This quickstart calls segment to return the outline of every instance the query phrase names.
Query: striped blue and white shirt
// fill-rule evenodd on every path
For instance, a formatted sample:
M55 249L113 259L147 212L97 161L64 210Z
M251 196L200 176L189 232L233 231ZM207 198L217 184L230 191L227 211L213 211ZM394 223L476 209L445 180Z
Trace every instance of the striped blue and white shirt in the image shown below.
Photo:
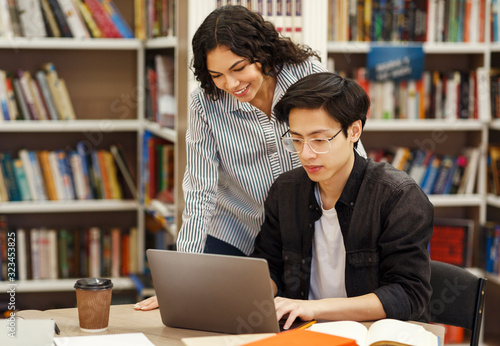
M187 165L183 181L185 204L182 226L177 241L178 251L199 252L203 251L207 234L233 245L246 254L250 254L254 246L254 241L264 220L264 202L271 186L278 176L282 173L301 165L297 155L288 152L283 148L280 138L288 129L287 125L276 120L274 114L269 118L265 113L248 103L243 103L224 91L219 100L215 102L205 95L202 89L198 88L191 94L189 122L186 138ZM278 102L290 85L309 74L327 71L321 63L312 59L300 64L284 66L277 78L272 107Z

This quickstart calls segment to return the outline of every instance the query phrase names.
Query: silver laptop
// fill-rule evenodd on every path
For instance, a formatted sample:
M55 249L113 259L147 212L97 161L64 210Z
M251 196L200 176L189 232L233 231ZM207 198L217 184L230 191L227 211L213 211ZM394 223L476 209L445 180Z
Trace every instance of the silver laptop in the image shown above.
M235 334L279 332L280 328L276 317L274 301L267 262L263 259L221 255L188 253L173 251L147 249L147 255L154 287L158 300L162 321L166 326Z

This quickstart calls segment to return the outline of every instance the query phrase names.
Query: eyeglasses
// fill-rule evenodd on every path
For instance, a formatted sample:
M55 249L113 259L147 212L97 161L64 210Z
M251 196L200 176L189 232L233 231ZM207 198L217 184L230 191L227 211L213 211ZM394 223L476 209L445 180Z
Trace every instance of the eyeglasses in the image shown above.
M281 138L283 144L285 149L290 152L294 153L298 153L302 152L305 143L307 143L310 149L314 152L318 154L323 154L329 152L331 147L330 141L334 139L344 128L342 128L334 135L330 138L314 138L307 141L300 138L286 137L286 134L290 131L285 132Z

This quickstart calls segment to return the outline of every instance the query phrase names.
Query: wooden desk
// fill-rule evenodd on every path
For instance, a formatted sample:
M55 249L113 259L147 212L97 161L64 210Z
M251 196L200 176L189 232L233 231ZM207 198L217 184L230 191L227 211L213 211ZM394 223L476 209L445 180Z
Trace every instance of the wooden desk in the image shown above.
M223 334L203 331L174 328L163 325L158 308L151 311L137 311L133 309L133 304L126 305L112 305L110 311L109 325L107 331L100 333L87 333L80 331L77 308L45 310L47 311L31 310L19 311L18 316L28 319L54 319L62 333L58 336L78 336L91 335L114 334L139 332L143 333L156 345L184 345L180 339L187 337L196 337L216 335L221 335ZM444 327L430 324L419 323L426 329L440 337L442 343L444 339ZM368 326L371 323L363 323Z
M133 309L133 304L125 305L112 305L110 310L109 325L107 331L100 333L87 333L80 330L78 318L77 308L45 310L47 311L31 310L19 311L18 316L28 319L54 319L62 333L58 336L79 336L112 334L142 332L156 345L185 345L181 342L181 338L202 336L219 335L222 334L195 330L171 328L164 325L161 320L160 314L158 309L150 311L137 311Z

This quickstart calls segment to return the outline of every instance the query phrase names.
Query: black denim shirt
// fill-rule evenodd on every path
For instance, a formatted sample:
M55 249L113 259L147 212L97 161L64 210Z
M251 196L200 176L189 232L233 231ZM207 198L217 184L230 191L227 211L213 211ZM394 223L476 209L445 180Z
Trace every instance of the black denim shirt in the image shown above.
M388 318L407 320L425 320L422 315L429 302L431 294L429 257L427 248L432 234L434 210L426 195L411 177L386 163L378 163L362 158L356 152L354 167L343 191L335 206L343 236L346 253L345 284L348 298L373 292L379 297ZM278 294L292 299L307 299L309 293L313 235L315 222L323 215L314 193L315 182L309 179L303 167L281 174L270 190L265 205L265 219L255 243L255 249L252 256L267 259L271 275L278 288Z

